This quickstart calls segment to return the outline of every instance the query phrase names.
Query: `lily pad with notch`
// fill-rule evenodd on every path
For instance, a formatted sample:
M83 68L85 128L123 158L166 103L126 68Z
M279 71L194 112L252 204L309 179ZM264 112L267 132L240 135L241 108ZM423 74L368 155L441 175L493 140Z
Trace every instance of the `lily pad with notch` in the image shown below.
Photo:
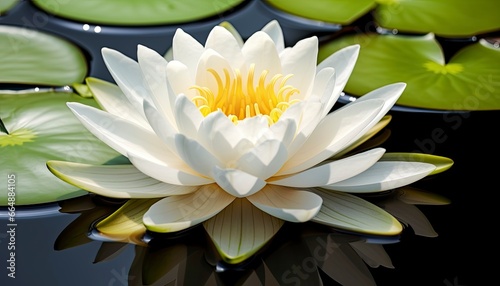
M397 102L398 105L428 109L439 110L469 111L474 110L500 110L500 70L498 66L500 59L500 49L482 39L461 49L446 62L442 48L432 33L422 36L384 35L373 34L352 34L334 40L324 44L320 47L318 58L320 62L334 52L344 47L354 44L360 44L361 48L357 62L352 74L345 88L345 92L355 96L361 96L370 91L382 86L396 82L406 82L407 86L404 92Z

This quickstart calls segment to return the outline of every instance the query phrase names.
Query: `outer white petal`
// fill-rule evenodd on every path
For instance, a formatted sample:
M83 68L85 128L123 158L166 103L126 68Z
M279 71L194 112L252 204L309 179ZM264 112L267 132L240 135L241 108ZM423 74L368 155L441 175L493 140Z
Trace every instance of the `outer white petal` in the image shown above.
M334 95L328 103L325 109L325 115L332 107L337 99L337 95L341 93L345 86L354 68L357 58L358 58L360 46L358 45L353 45L342 49L336 52L324 60L317 66L317 70L319 71L327 67L333 67L336 72L336 85L333 91Z
M116 83L124 93L132 104L141 115L143 113L142 104L143 100L151 100L151 96L149 90L144 82L138 63L119 52L108 48L103 48L102 51L103 60Z
M157 232L172 232L179 231L198 224L214 216L222 210L234 200L234 197L221 190L218 186L212 184L201 187L198 191L191 194L179 196L174 196L168 197L159 201L150 207L143 217L143 221L147 229Z
M240 198L249 196L259 191L266 185L265 181L257 177L239 170L235 169L222 169L216 166L215 166L213 171L215 180L218 185L227 192L232 195Z
M243 55L248 66L254 63L255 67L255 72L253 80L253 87L258 84L261 73L265 70L269 72L268 75L267 82L269 82L273 76L282 72L281 67L281 62L274 43L267 33L261 32L256 32L246 41L242 49ZM246 82L243 82L243 86L246 86ZM243 76L244 80L248 76Z
M174 100L174 96L168 94L167 68L168 62L160 55L155 51L141 45L138 45L138 54L137 52L139 66L142 72L145 81L152 95L151 99L154 104L156 109L158 110L175 126L175 122L173 114Z
M213 183L213 180L202 176L193 171L192 169L183 162L178 160L172 163L168 163L153 156L144 156L144 154L136 154L130 151L127 155L134 166L142 172L155 179L171 184L187 186L198 186ZM176 157L171 159L171 162L178 158Z
M364 172L356 176L340 182L324 186L324 188L347 192L363 193L376 192L393 189L410 184L423 178L432 172L436 167L432 164L416 162L391 162L378 162Z
M324 118L307 140L301 147L300 151L290 158L277 175L281 175L290 174L302 171L319 163L340 151L345 147L347 143L361 136L360 133L372 120L380 111L384 104L384 100L374 99L357 105L352 105L348 108L335 111Z
M94 165L55 161L49 161L47 164L48 168L58 177L67 182L78 187L103 196L117 198L158 198L173 195L181 195L191 193L197 190L198 187L174 185L165 183L152 178L141 172L132 165Z
M211 31L208 36L205 45L205 49L212 49L218 53L227 60L231 64L233 68L241 68L244 62L244 58L237 40L235 38L228 30L224 28L219 26L215 26Z
M380 99L384 100L384 105L377 116L373 118L371 122L361 131L361 135L357 138L353 138L348 144L352 144L379 122L386 113L390 110L401 95L406 87L406 83L396 83L387 85L377 89L370 92L353 102L349 104L338 109L336 112L342 109L347 107L348 105L352 105L364 102L369 100Z
M283 75L291 74L295 75L286 82L300 90L300 94L295 94L291 97L294 98L304 99L312 92L312 86L316 72L316 67L318 48L318 41L317 37L312 37L298 41L293 48L283 56L281 57L282 69Z
M173 56L174 60L184 63L187 67L189 71L189 74L194 75L197 67L199 58L205 49L199 42L190 35L186 33L180 28L176 30L173 39L172 48Z
M303 222L308 221L314 217L319 211L323 201L320 196L308 191L299 191L288 188L277 186L268 185L263 189L257 193L246 198L254 205L265 212L273 216L287 221L296 222Z
M139 153L155 154L155 156L163 156L169 153L162 150L166 147L157 136L151 131L143 128L131 122L98 109L79 103L69 102L67 105L86 128L98 138L116 151L126 156L129 150L135 150Z
M177 96L175 103L175 118L179 132L191 138L198 138L198 130L200 125L204 118L198 108L184 95L181 94Z
M261 30L269 35L275 44L278 53L281 53L284 49L284 38L283 33L278 21L274 20L272 20L261 29Z
M382 148L377 148L362 153L314 167L293 175L269 180L268 183L270 184L293 187L317 187L326 185L341 181L357 175L366 170L378 161L386 151Z
M213 170L214 166L223 166L223 164L197 141L189 139L185 135L181 134L177 134L175 137L175 141L177 152L184 162L197 172L209 178L214 177Z
M148 129L150 128L142 113L139 112L136 108L127 98L117 85L95 78L87 78L86 82L93 94L95 99L104 110L112 114L127 120L129 120L143 127Z
M265 180L275 174L283 165L287 158L287 152L285 147L279 140L267 140L257 145L248 152L242 155L236 162L236 168Z

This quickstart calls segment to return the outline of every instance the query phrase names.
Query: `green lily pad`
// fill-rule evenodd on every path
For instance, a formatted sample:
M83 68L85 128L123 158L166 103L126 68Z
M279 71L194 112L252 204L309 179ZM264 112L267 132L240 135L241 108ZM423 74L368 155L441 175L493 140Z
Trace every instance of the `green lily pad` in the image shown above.
M500 61L500 49L483 40L460 49L446 64L441 47L432 34L421 36L410 36L367 34L357 34L346 36L322 45L320 49L318 58L320 62L334 52L344 47L355 44L361 44L359 57L352 74L345 88L346 92L356 96L360 96L379 87L397 82L406 82L407 86L397 104L406 106L442 110L500 110L500 70L497 65Z
M449 169L454 163L452 159L445 157L427 154L417 153L385 153L379 161L395 161L416 162L427 163L435 165L436 169L428 175L438 174L445 171Z
M51 202L79 196L87 193L82 190L66 183L56 177L47 169L46 164L47 160L58 160L96 164L103 164L120 155L89 133L67 107L65 103L69 101L75 101L90 105L97 106L96 100L83 98L75 94L67 93L43 92L34 93L9 92L0 92L0 117L3 122L8 133L0 131L0 155L2 167L2 173L0 177L0 184L4 186L8 185L8 175L12 173L15 177L15 205L26 205ZM8 201L8 192L0 192L0 205L6 205Z
M380 3L375 10L375 18L379 25L385 28L392 29L397 29L401 31L424 33L432 32L440 36L455 37L462 37L475 35L494 31L500 29L500 18L498 14L500 6L498 1L484 0L473 1L441 0L426 1L404 0L393 0L391 1L379 1Z
M1 61L0 70L0 83L11 83L38 84L52 86L58 86L71 84L75 82L82 82L87 74L87 63L86 59L78 47L67 41L61 38L34 30L18 27L0 25L0 57Z
M63 1L57 0L34 0L33 2L41 9L49 13L72 20L97 24L114 25L157 25L189 22L215 16L227 11L243 2L243 0L206 0L202 1L196 0L172 1L158 0L151 0L147 1L139 0L122 0L90 1L68 0Z
M358 0L354 1L350 0L311 0L307 1L301 0L267 0L266 2L278 9L294 15L313 20L317 20L332 23L346 25L351 23L375 7L376 4L374 0Z
M11 9L15 4L20 1L19 0L4 0L0 1L0 16L4 13Z

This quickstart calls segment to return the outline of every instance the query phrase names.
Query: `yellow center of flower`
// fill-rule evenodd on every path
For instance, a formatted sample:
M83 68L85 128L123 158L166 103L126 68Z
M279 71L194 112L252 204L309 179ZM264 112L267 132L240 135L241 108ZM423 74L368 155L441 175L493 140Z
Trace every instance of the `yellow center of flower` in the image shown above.
M18 145L22 145L27 142L33 142L36 137L37 137L35 133L32 131L28 129L22 128L23 129L16 130L10 133L11 134L6 134L2 132L0 132L0 147L13 146Z
M233 123L237 124L239 120L260 115L264 116L271 125L277 122L283 112L291 105L299 101L298 99L290 100L292 95L300 91L296 88L286 83L293 74L286 75L276 74L266 83L269 71L265 70L261 73L257 84L254 84L255 66L253 63L249 70L245 85L240 71L236 68L234 78L232 78L228 70L224 69L224 75L218 74L215 70L211 69L206 70L215 78L217 85L217 92L216 94L209 88L196 85L191 88L198 90L199 95L194 97L192 100L204 116L218 110L222 111Z

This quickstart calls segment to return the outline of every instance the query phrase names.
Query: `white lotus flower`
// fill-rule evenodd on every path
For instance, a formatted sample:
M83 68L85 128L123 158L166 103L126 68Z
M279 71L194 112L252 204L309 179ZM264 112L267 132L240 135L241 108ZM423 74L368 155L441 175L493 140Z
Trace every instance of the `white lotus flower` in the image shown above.
M347 157L340 156L373 134L377 124L390 109L404 90L405 83L397 83L380 88L343 107L329 113L344 87L357 59L359 46L352 46L335 53L317 66L318 38L312 37L302 40L290 48L285 48L281 28L274 20L243 43L240 37L220 25L212 29L204 46L179 28L173 39L173 60L168 61L154 51L138 45L137 62L114 50L102 49L103 58L117 85L90 78L88 84L104 111L76 103L67 103L72 111L94 135L130 160L131 165L93 166L67 162L47 162L51 171L65 181L99 195L120 198L162 198L146 211L142 221L149 230L157 232L175 232L205 221L204 227L228 261L238 262L256 251L277 231L284 221L297 222L313 221L349 230L380 234L398 234L402 228L399 222L381 209L349 193L378 192L409 184L430 174L436 167L432 164L413 162L379 161L386 150L377 148Z

